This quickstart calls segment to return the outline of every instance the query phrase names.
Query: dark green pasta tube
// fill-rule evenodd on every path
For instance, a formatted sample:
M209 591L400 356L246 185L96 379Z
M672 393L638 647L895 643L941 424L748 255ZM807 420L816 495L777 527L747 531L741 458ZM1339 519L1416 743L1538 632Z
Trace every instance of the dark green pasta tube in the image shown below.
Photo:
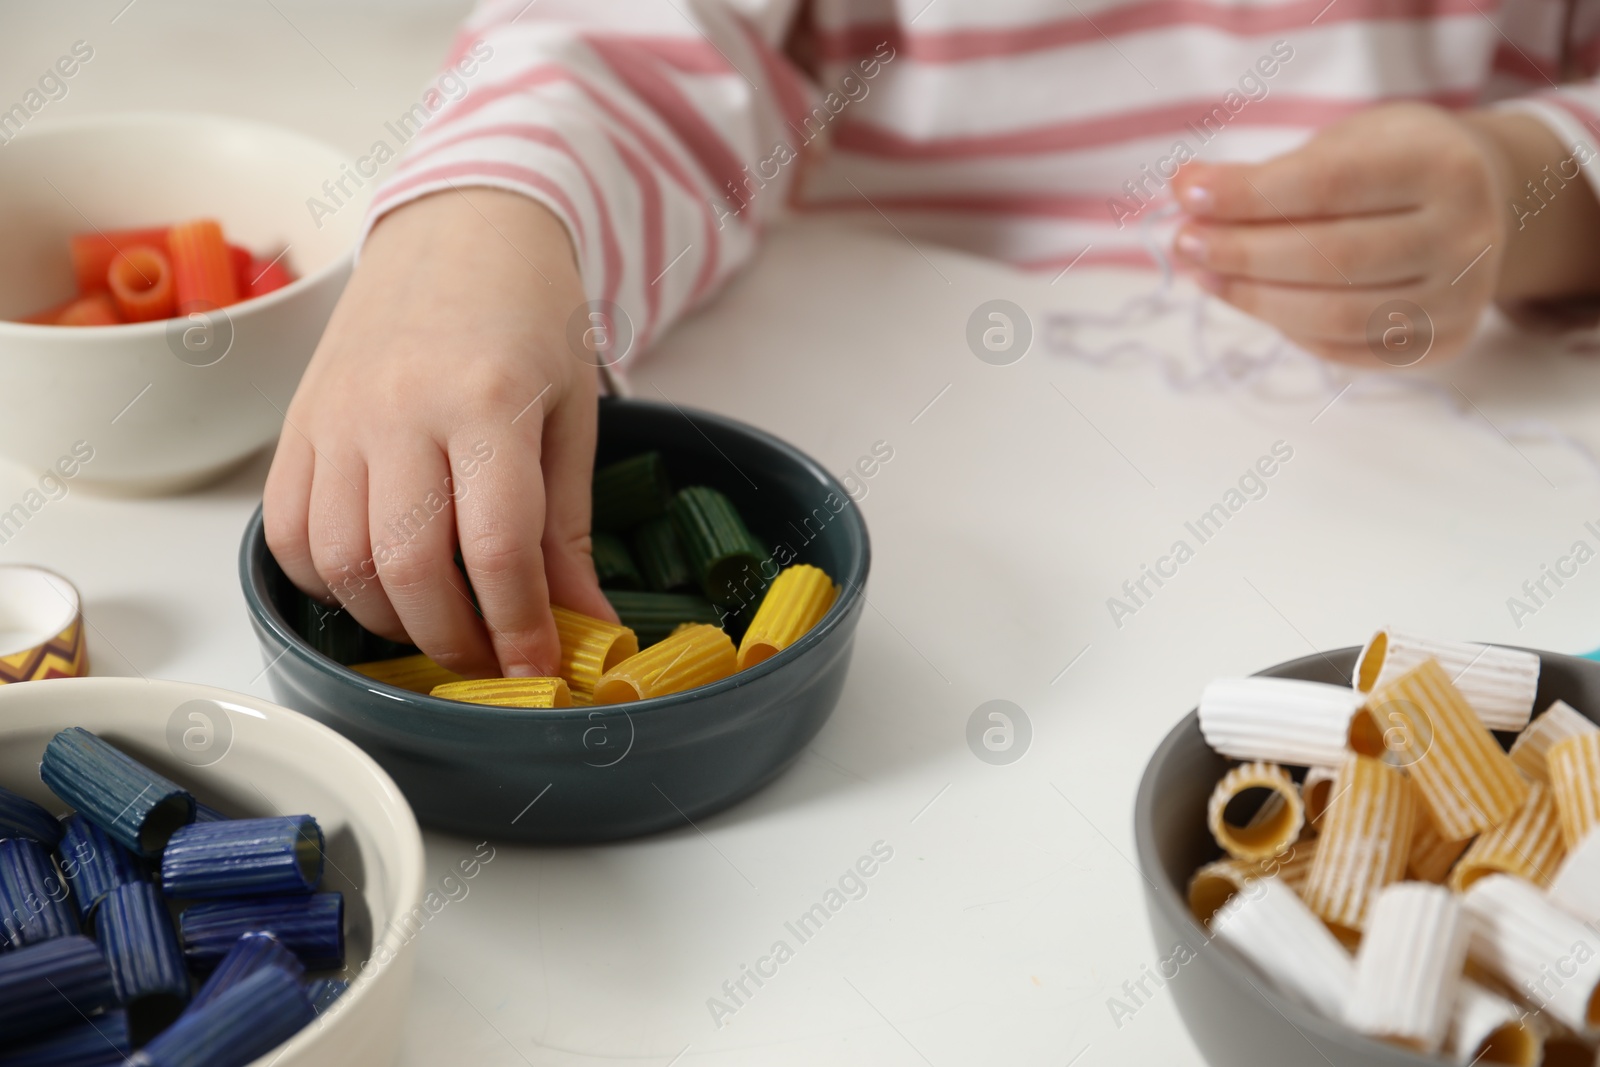
M612 590L605 593L623 624L634 631L642 648L662 640L683 623L707 623L715 625L720 622L718 610L703 598L691 595Z
M598 579L602 587L610 589L636 590L642 588L643 580L625 543L617 535L600 532L592 536L592 557Z
M671 491L664 460L659 452L651 451L600 468L594 475L592 489L593 502L592 525L595 530L606 532L624 531L648 519L659 516L666 511Z
M658 592L670 592L692 588L696 583L670 517L663 516L648 521L641 525L634 535L634 548L639 567L649 588Z
M751 533L728 498L714 489L698 486L684 489L672 498L669 511L685 555L706 596L715 602L726 604L744 600L762 587L759 570L765 550Z

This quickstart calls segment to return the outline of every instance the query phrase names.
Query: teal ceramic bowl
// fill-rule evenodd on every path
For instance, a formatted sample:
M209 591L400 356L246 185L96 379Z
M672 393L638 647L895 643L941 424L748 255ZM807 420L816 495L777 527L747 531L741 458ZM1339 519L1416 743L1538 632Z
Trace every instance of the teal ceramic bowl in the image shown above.
M840 698L862 609L871 553L866 525L844 487L816 462L773 436L721 416L636 400L602 401L597 462L602 464L654 448L664 454L674 485L708 484L728 494L754 532L775 550L788 544L798 561L820 567L840 585L840 595L825 618L798 642L767 661L719 682L680 694L604 708L504 709L442 700L375 682L312 649L293 625L298 595L266 548L259 509L246 530L239 559L245 596L277 700L334 728L365 750L396 780L423 824L462 835L533 842L592 842L630 837L684 825L745 798L781 774L820 730Z
M1335 1067L1440 1067L1447 1059L1422 1055L1365 1036L1321 1016L1294 999L1274 993L1244 958L1222 942L1214 942L1189 910L1186 890L1191 873L1220 854L1206 826L1207 799L1231 762L1208 747L1200 731L1197 711L1190 711L1167 736L1150 759L1138 790L1134 819L1135 845L1144 883L1146 905L1158 955L1175 974L1165 983L1196 1046L1213 1067L1282 1067L1288 1063ZM1600 662L1541 651L1541 670L1535 708L1541 711L1560 698L1592 718L1600 707ZM1260 673L1348 686L1360 648L1349 647L1288 662Z

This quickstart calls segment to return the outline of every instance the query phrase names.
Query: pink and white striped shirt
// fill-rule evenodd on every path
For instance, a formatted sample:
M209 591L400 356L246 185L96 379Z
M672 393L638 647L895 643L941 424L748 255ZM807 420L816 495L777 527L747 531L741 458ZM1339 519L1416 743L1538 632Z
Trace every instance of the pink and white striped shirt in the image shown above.
M484 0L458 38L442 83L461 91L431 94L426 121L375 198L371 218L432 191L477 184L512 189L539 200L564 221L575 242L588 296L620 303L634 323L641 347L717 288L750 257L764 224L786 211L832 210L886 217L906 235L1052 271L1072 262L1148 263L1138 221L1166 199L1167 182L1184 159L1261 161L1297 146L1321 126L1377 103L1406 99L1462 108L1516 100L1554 129L1599 190L1600 88L1600 0Z

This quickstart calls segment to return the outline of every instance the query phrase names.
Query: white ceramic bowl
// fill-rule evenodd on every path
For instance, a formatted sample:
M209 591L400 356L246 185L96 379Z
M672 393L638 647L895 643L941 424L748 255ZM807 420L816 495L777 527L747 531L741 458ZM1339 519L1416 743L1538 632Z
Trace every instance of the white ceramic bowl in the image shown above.
M317 818L326 836L325 887L346 895L348 992L323 1016L254 1067L389 1067L396 1058L411 991L415 953L400 919L420 912L424 889L424 849L415 818L393 781L370 758L335 732L297 713L253 697L200 685L132 678L76 678L0 685L0 783L62 814L65 806L40 783L38 768L46 743L61 729L77 725L89 729L193 791L197 798L237 817L308 813Z
M0 150L0 319L13 319L68 300L74 292L67 236L214 216L231 241L259 253L284 248L298 280L281 290L230 307L213 322L155 322L106 327L54 327L0 321L0 454L41 473L84 442L94 451L73 482L132 492L172 491L208 480L277 438L283 413L346 280L370 182L364 190L345 180L355 198L315 220L307 202L314 197L332 206L322 184L340 179L345 158L336 150L289 130L216 115L121 114L32 124Z

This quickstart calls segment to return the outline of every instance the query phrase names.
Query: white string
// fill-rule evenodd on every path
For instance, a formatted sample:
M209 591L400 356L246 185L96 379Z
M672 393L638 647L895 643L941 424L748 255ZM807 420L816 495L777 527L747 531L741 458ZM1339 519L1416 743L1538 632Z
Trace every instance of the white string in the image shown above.
M1157 225L1179 214L1179 207L1170 202L1141 219L1139 238L1158 266L1160 280L1153 290L1133 297L1111 312L1058 311L1047 314L1042 335L1045 347L1057 355L1101 369L1124 360L1151 365L1169 390L1181 394L1255 389L1292 370L1312 379L1313 397L1330 401L1343 391L1346 399L1418 396L1431 397L1457 417L1475 424L1481 431L1519 441L1565 449L1578 457L1600 482L1600 455L1585 441L1541 419L1527 418L1496 427L1479 414L1456 389L1426 378L1390 372L1361 372L1323 360L1279 337L1250 344L1231 341L1216 343L1210 337L1210 311L1216 304L1207 294L1180 295L1175 284L1175 273ZM1188 352L1176 353L1140 339L1125 337L1097 346L1082 341L1082 333L1093 330L1126 331L1152 320L1173 315L1186 315L1190 321Z

